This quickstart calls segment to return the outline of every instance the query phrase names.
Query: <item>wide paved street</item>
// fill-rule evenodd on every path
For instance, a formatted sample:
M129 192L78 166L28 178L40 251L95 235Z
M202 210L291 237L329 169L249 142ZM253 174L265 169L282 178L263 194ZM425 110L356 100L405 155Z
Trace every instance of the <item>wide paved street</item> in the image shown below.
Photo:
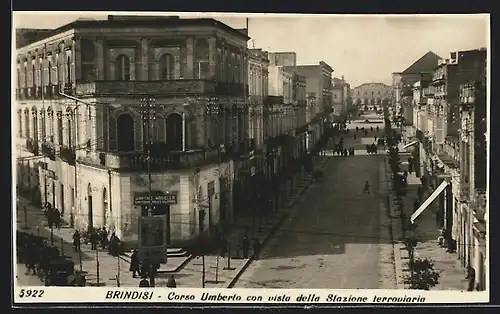
M276 234L274 239L265 247L260 260L252 263L239 280L236 287L263 288L392 288L392 266L390 247L392 246L387 231L387 225L383 201L386 187L381 185L383 173L383 150L379 150L378 156L359 155L343 157L330 157L326 167L324 181L314 185L303 199L296 211ZM358 151L362 151L367 143L371 143L375 132L362 139L359 131L356 141L352 138L356 130L351 130L344 137L345 147L353 147ZM383 124L364 124L364 116L361 121L354 121L347 127L355 129L356 125L360 127L379 126L381 136L383 131ZM370 183L371 190L369 195L362 192L366 180Z

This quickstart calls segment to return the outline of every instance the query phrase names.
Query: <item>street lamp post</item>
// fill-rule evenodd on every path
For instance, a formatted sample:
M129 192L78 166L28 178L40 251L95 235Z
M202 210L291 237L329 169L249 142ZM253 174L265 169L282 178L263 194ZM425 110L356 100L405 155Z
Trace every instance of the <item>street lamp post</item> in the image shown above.
M146 149L147 157L148 188L148 196L149 198L147 216L153 216L152 189L151 159L151 148L153 139L151 129L151 124L154 123L155 117L156 116L155 109L155 99L148 95L141 98L141 104L143 124L143 133L144 139L143 141ZM154 261L150 255L150 263L149 267L150 269L149 273L150 277L150 287L155 287L155 281L156 261Z

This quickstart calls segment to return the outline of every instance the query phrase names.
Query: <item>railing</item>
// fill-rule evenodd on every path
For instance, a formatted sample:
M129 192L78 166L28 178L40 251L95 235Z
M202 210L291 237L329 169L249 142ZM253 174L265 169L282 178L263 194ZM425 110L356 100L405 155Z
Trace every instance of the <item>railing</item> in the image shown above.
M172 169L184 169L192 167L200 166L212 163L217 163L223 160L224 154L217 149L213 149L211 150L191 150L183 152L179 151L171 152L166 152L161 155L156 154L150 157L150 167L151 171L162 171ZM138 152L133 152L131 153L109 153L105 154L103 162L109 168L127 171L147 171L148 167L148 157L146 153Z
M487 203L487 195L485 190L476 190L472 204L473 206L474 214L475 218L481 222L485 222L485 218Z
M59 155L61 159L65 161L69 164L71 165L75 165L76 159L76 153L75 148L71 147L61 146L59 151Z
M243 96L248 90L248 85L240 83L221 83L211 80L197 80L184 79L180 80L150 81L98 81L87 83L76 84L76 95L81 96L94 96L98 95L103 96L122 95L120 94L138 95L147 94L153 92L158 95L176 95L199 94L211 94L237 96Z
M38 141L34 139L28 138L26 141L26 146L27 150L35 155L38 155L39 153Z
M46 156L50 159L55 161L55 157L56 155L55 151L55 147L53 143L49 142L42 142L41 146L42 150L42 154Z
M463 177L462 177L460 181L460 193L459 197L462 202L466 202L470 201L470 184L465 181Z

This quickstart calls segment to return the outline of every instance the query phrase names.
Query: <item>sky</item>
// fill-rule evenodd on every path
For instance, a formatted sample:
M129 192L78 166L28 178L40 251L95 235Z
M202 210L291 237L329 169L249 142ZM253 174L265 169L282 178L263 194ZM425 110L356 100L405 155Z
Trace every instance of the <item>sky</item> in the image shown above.
M343 77L353 87L364 83L377 82L392 84L391 73L403 71L428 51L432 51L443 58L449 58L450 52L485 47L489 47L489 15L320 15L236 14L192 13L186 14L170 12L166 13L151 13L147 15L178 15L182 18L196 17L205 18L212 17L234 28L245 28L247 17L249 24L249 35L252 39L248 43L249 48L259 48L275 52L280 51L297 52L297 64L316 64L323 60L334 69L333 77ZM14 12L14 28L56 28L80 18L106 19L107 14L120 14L118 12ZM134 15L127 12L121 14Z

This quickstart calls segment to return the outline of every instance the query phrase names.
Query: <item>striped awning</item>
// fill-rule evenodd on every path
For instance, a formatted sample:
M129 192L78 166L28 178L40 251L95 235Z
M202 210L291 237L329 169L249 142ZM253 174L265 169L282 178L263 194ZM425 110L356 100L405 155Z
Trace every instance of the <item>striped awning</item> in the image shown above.
M417 144L418 142L419 141L414 141L410 143L403 146L403 149L406 149Z

